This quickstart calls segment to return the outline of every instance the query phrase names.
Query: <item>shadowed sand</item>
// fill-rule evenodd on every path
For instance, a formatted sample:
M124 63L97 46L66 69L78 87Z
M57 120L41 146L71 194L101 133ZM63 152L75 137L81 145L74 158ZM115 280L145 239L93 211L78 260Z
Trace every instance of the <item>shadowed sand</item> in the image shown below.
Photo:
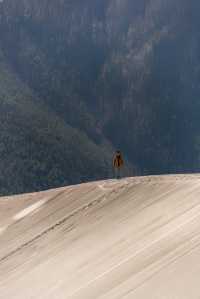
M6 299L69 299L142 299L200 299L200 293L199 281L200 271L200 175L181 175L179 176L162 176L130 178L97 182L36 193L0 198L0 299Z

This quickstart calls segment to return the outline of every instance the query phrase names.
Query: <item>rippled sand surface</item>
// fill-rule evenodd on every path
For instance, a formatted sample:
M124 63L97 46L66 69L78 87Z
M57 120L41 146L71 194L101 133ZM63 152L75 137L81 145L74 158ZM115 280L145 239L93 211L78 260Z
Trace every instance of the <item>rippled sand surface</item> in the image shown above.
M162 176L130 178L97 182L36 193L0 198L0 299L6 299L71 299L163 299L200 299L200 175L181 175L179 176Z

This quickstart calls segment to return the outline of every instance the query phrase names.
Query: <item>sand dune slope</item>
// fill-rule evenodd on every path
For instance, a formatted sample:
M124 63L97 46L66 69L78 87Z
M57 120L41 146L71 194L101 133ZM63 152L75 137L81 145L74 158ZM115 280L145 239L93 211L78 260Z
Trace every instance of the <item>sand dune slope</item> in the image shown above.
M20 196L6 197L0 199L0 299L7 299L17 298L22 299L126 299L200 299L200 176L196 175L180 176L161 176L123 179L118 181L114 180L97 182Z

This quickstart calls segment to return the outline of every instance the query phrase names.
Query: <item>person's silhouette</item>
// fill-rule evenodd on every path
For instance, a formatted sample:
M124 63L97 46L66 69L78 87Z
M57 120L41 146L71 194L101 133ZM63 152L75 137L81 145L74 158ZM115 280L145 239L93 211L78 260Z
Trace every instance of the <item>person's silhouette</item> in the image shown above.
M123 167L124 163L122 155L120 151L118 149L114 155L113 160L113 165L115 174L115 178L119 179L121 176L121 168Z

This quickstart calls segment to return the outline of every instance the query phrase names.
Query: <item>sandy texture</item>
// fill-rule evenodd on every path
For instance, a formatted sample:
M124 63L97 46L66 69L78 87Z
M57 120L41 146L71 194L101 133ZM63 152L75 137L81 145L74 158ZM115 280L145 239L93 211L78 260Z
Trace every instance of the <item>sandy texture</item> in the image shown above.
M123 299L200 299L200 287L199 283L200 269L200 176L196 175L186 176L162 176L135 178L97 182L31 194L9 197L0 199L0 299L31 299Z

